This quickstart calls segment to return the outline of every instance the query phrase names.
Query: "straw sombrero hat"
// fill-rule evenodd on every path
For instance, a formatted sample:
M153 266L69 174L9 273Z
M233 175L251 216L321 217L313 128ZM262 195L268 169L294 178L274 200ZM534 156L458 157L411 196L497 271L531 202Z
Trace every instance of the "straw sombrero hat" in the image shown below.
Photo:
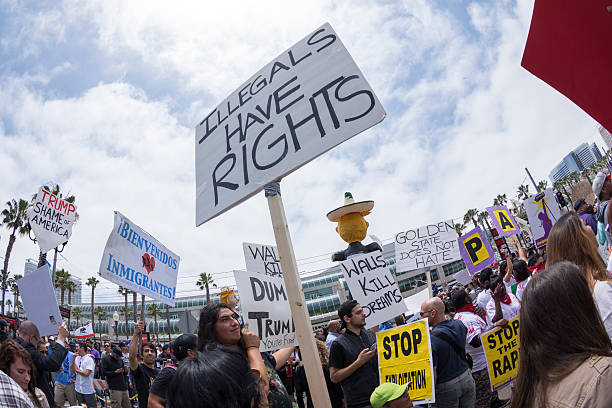
M353 197L350 192L346 192L344 198L344 205L340 207L335 209L327 214L327 218L332 222L336 222L343 216L350 213L368 213L372 210L374 205L374 201L367 201L355 202Z

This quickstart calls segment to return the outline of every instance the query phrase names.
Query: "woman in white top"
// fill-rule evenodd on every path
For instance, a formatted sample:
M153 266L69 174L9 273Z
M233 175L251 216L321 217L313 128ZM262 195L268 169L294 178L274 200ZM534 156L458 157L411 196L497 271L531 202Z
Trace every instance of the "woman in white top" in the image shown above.
M572 212L562 216L553 227L550 232L547 244L547 267L563 261L570 261L578 266L587 279L604 325L608 334L612 340L612 283L606 269L606 265L598 253L598 242L591 228L580 219L576 213Z
M491 277L490 285L489 288L492 293L492 299L487 304L486 308L487 320L493 324L504 325L513 318L520 314L521 305L518 299L512 293L508 293L502 276L496 275ZM497 323L501 320L501 323Z

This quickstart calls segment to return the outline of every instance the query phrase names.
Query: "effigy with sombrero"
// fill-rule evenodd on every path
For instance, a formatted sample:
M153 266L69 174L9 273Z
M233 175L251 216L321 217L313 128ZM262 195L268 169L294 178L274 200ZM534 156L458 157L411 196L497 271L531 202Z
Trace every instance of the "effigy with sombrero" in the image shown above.
M342 239L349 244L345 250L337 252L332 255L332 261L344 261L354 256L375 251L382 251L381 247L378 243L374 242L364 246L361 242L366 237L369 224L364 218L372 211L375 202L371 200L356 202L350 192L346 192L344 196L344 205L333 210L327 214L327 218L332 222L337 222L336 230Z

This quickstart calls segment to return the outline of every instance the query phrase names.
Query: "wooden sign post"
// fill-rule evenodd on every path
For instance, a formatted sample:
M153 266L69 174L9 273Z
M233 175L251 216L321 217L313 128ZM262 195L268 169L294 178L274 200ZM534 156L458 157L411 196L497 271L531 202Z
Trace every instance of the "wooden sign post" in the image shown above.
M265 186L265 194L267 198L273 229L278 250L290 307L305 368L310 390L327 390L319 355L314 339L310 319L302 289L292 244L280 191L280 182L275 182ZM311 392L312 403L316 408L331 407L331 403L327 392L316 392Z
M207 115L196 127L196 227L246 200L265 188L290 307L315 408L331 407L324 378L301 285L280 193L278 180L345 141L382 121L386 114L379 100L333 28L327 22L308 35L265 66L238 88Z

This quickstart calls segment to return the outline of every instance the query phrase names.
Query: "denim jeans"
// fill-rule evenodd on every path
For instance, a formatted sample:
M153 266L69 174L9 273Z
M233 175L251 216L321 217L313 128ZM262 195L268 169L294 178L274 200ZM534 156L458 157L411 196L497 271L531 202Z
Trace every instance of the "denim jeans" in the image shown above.
M436 397L435 407L440 408L474 408L476 397L475 382L468 369L465 372L454 379L444 383L436 385L435 392L435 399Z

